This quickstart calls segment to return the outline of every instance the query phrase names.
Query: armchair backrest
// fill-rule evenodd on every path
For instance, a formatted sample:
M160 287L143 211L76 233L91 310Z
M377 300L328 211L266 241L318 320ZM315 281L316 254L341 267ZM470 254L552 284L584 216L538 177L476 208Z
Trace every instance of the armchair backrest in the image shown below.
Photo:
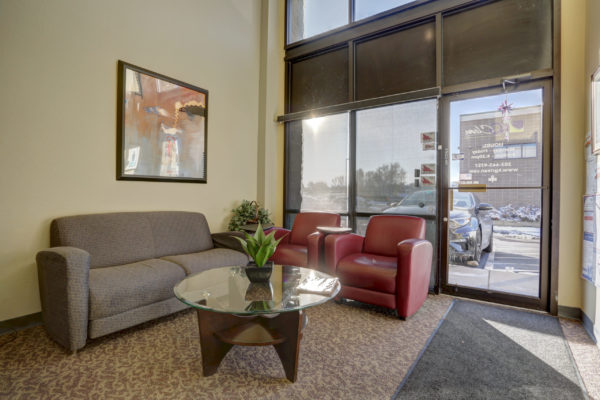
M393 257L397 256L397 243L407 239L425 239L426 223L424 219L419 217L405 216L380 215L378 216L372 216L369 221L366 232L363 252Z
M317 231L316 226L340 226L340 218L339 214L319 212L301 212L296 217L290 235L290 243L298 245L308 245L307 236L310 234Z

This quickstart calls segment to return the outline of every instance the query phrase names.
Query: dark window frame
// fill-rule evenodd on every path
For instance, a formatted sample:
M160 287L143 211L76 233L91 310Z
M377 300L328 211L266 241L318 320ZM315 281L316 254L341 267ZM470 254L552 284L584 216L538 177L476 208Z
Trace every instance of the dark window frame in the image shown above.
M531 71L518 76L506 76L448 86L442 83L443 39L441 31L443 17L502 0L420 0L353 22L354 0L349 0L349 24L293 43L287 43L287 33L288 11L286 1L285 22L286 77L285 94L285 114L278 117L278 122L284 122L338 113L346 111L354 115L356 110L379 106L396 104L414 99L429 98L425 93L438 92L440 97L482 89L500 88L504 79L514 79L519 83L550 79L552 88L551 147L552 158L550 194L547 202L548 222L551 228L546 240L550 243L548 253L549 263L548 302L546 309L555 316L558 310L558 266L560 199L560 83L561 79L560 62L561 49L560 44L561 31L560 26L561 0L549 0L552 21L550 44L552 51L552 67L547 69ZM410 92L359 101L355 101L354 92L353 50L356 43L368 37L420 23L429 18L436 18L436 54L437 84L435 88L431 88L414 93ZM350 51L349 58L350 77L348 103L331 105L290 114L290 61L315 54L340 45L347 45ZM437 189L441 194L442 166L445 152L441 149L438 153L438 184ZM288 128L286 123L285 132L285 150L284 169L288 170L287 155L289 149L287 145ZM284 179L284 214L300 211L287 209L286 201L287 187ZM356 208L351 202L356 201L355 187L351 186L349 202L352 210ZM435 290L438 294L441 287L441 271L443 267L441 263L438 268L438 279ZM443 116L438 109L438 132L442 130ZM438 195L438 210L442 210L445 205L444 200ZM374 214L355 212L354 217L367 216ZM438 226L441 226L442 215L438 212ZM352 177L356 169L354 164L350 170ZM438 239L438 247L444 242ZM508 297L504 302L511 303ZM349 179L351 185L356 184Z

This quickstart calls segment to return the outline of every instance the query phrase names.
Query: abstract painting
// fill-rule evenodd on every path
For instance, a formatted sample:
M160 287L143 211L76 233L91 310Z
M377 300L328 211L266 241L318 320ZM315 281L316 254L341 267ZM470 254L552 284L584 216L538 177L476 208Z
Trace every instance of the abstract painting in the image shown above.
M207 183L207 135L208 91L119 60L118 65L118 101L117 180L142 180Z

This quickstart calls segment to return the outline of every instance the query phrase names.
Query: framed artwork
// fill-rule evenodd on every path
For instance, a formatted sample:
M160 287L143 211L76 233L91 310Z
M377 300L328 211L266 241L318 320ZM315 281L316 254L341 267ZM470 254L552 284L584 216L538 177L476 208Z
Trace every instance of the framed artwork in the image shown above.
M591 118L591 126L592 148L592 153L596 154L600 153L600 66L592 76L591 93L592 91Z
M118 68L117 180L138 180L207 183L207 135L208 91L119 60Z

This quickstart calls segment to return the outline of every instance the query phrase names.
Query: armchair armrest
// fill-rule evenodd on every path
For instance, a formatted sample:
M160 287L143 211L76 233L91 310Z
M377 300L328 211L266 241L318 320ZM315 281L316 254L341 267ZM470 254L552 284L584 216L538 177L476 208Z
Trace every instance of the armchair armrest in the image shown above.
M331 275L336 276L337 265L342 258L350 254L362 252L364 241L364 237L356 234L330 234L325 239L325 265Z
M279 227L274 227L270 229L269 228L268 234L272 233L270 232L275 232L274 237L276 239L278 239L285 235L285 236L280 243L280 244L289 243L290 237L290 233L291 231L287 229Z
M322 255L323 251L325 235L319 232L313 232L307 236L307 268L318 269L323 259Z
M42 307L42 317L48 334L57 342L73 352L85 345L87 337L88 325L89 279L90 257L89 252L73 247L55 247L38 252L36 258L38 274L40 296Z
M396 280L397 292L396 296L397 306L397 310L400 315L407 316L411 315L418 310L425 300L428 292L430 278L433 249L429 241L422 239L407 239L397 244L397 252L398 266Z
M231 236L244 238L243 233L238 231L229 231L227 232L222 232L211 234L211 237L213 241L214 247L219 248L225 248L235 250L245 254L244 250L239 241L238 241Z

